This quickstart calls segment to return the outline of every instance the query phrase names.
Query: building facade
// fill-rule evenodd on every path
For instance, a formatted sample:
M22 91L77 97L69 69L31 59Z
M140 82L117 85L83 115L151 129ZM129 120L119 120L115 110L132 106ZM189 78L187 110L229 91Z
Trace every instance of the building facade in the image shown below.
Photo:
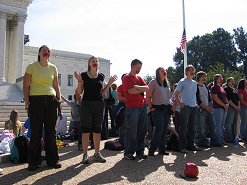
M24 41L24 24L27 16L26 11L27 13L27 8L32 1L33 0L0 0L0 81L3 82L5 81L9 83L14 83L16 79L23 75L23 63Z
M0 84L6 82L12 84L16 83L20 90L23 90L23 76L25 72L26 67L31 63L37 61L38 49L40 48L28 46L24 46L24 25L27 15L27 8L33 0L0 0ZM52 54L50 58L50 62L56 65L58 70L61 93L66 97L70 99L73 95L77 86L77 82L74 76L74 71L83 72L87 70L88 59L92 56L91 55L72 52L62 51L56 50L52 50ZM110 76L110 61L99 57L100 67L100 72L104 73L107 81Z

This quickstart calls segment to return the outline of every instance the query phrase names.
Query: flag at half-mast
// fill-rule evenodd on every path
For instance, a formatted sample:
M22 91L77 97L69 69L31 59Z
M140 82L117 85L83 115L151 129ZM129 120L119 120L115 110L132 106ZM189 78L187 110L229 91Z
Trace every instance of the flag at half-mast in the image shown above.
M180 46L181 46L180 50L183 54L184 52L184 51L186 40L186 34L185 29L184 29L181 41Z

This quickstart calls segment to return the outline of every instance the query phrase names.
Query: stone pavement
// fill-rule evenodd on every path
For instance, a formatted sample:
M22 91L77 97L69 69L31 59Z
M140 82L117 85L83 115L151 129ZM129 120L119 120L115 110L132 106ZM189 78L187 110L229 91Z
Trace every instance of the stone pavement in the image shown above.
M204 151L196 152L189 152L188 154L184 154L173 152L168 156L157 155L144 160L138 160L130 161L123 159L123 152L111 151L102 149L102 153L108 161L103 164L92 161L92 163L88 165L81 164L82 156L81 152L77 150L77 146L75 142L71 142L69 147L66 147L59 150L60 159L63 165L61 169L52 169L47 167L43 161L41 168L34 172L27 171L27 164L13 164L10 162L0 164L0 168L4 169L4 174L0 176L0 185L15 184L88 184L235 184L247 184L247 147L241 142L239 148L235 149L233 143L223 147L206 149ZM180 177L187 162L193 162L197 164L199 169L199 174L198 178L192 179L184 179ZM89 149L89 155L92 156L94 151ZM103 140L101 143L101 149L105 145Z

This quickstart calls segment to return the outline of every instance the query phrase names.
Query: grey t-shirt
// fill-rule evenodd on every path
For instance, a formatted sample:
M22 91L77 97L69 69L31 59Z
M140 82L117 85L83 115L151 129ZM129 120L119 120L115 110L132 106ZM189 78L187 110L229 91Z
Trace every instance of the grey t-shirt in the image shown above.
M163 87L158 84L156 79L155 79L151 81L150 82L148 85L152 98L151 103L152 101L152 105L161 105L163 104L168 105L170 102L170 91L169 86L167 87Z
M198 85L199 93L200 98L203 104L208 107L209 106L208 97L208 90L205 85L204 83L203 86Z
M71 101L68 101L67 105L68 103L68 106L72 107L71 108L71 121L80 121L80 115L79 111L80 109L80 105L75 102Z

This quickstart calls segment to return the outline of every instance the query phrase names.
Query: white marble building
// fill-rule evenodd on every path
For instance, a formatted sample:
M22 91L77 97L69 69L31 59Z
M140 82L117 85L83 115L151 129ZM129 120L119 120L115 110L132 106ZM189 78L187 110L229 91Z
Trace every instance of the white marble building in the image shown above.
M26 13L28 5L33 1L31 0L0 0L0 80L5 81L10 83L14 83L16 78L22 77L23 73L23 63L24 41L24 25L27 15Z
M3 83L16 84L22 91L23 77L27 65L33 62L37 61L38 47L24 46L24 25L27 15L27 8L32 1L33 0L0 0L0 86L2 82ZM74 77L74 71L82 72L87 70L87 61L91 55L64 51L54 50L51 47L52 51L52 55L49 61L57 66L59 75L61 91L65 97L69 98L73 95L77 85L77 83ZM106 80L108 80L110 76L110 61L99 57L100 65L100 72L104 73L106 77Z

